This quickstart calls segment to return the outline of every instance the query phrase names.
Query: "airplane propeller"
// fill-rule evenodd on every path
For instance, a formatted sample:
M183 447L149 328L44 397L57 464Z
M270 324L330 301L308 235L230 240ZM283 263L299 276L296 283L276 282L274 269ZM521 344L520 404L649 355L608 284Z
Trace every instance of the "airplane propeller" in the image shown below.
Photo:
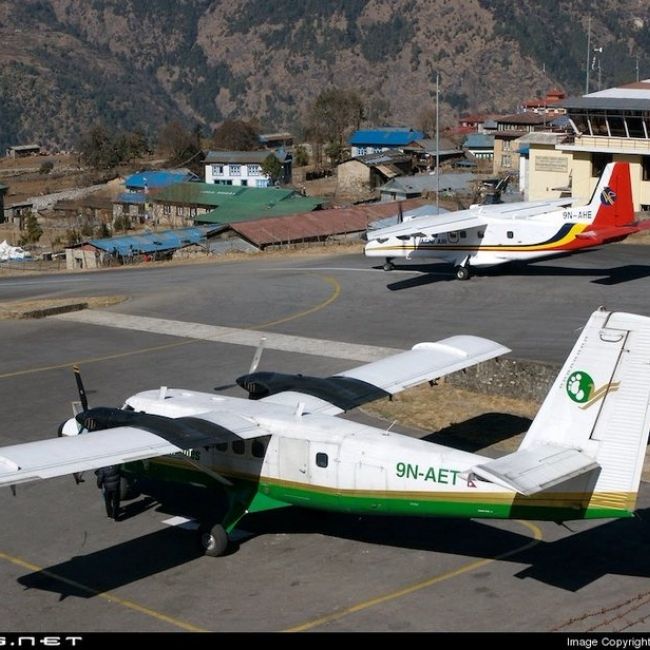
M83 383L80 372L79 366L75 365L73 368L74 375L78 390L80 400L83 411L87 411L89 407L85 389Z
M267 338L263 336L260 340L253 357L247 375L253 374L257 369L261 360ZM235 383L236 384L227 384L214 387L213 390L218 391L226 390L234 387L239 384Z

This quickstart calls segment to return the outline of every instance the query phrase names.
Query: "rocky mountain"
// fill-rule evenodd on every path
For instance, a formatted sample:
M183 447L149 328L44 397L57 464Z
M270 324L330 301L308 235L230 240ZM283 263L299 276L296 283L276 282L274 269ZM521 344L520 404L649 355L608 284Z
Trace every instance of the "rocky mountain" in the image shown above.
M451 123L460 112L514 110L519 100L544 94L550 87L561 86L569 94L583 93L587 52L587 20L591 12L592 46L603 48L600 72L602 87L635 80L637 62L642 78L650 76L650 6L646 0L584 0L539 2L535 0L303 0L103 0L0 0L0 146L34 140L50 146L73 147L80 131L99 121L116 130L141 129L153 135L166 121L179 120L188 127L200 124L207 135L225 117L256 118L264 129L298 128L307 107L324 88L335 86L356 89L367 103L368 123L416 124L418 116L435 101L435 75L439 72L442 119ZM591 90L597 90L598 72L593 71Z

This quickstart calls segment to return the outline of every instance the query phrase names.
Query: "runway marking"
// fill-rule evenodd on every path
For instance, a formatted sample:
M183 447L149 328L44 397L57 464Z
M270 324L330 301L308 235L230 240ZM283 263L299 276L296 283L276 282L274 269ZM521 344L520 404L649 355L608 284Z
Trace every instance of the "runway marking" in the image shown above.
M74 363L87 364L94 363L169 349L207 340L257 347L262 334L255 328L262 328L286 322L312 314L328 306L339 297L341 290L340 284L333 277L325 276L324 280L333 287L333 291L326 299L311 308L274 320L238 329L159 319L123 315L118 313L89 310L85 312L87 319L77 318L58 318L67 314L49 317L70 321L117 327L116 322L120 320L124 329L154 332L176 337L181 336L189 340L180 341L131 351L83 359L75 359ZM277 334L263 333L267 340L267 348L277 349L297 352L301 351L306 354L318 354L309 346L325 344L321 355L330 356L329 342ZM0 374L0 379L15 377L51 370L70 368L74 361L70 361L63 363L9 372ZM365 346L370 357L357 360L375 360L397 351L387 348L384 354L380 352L383 348L376 348ZM350 344L334 343L352 354L355 349L361 355L363 346L354 346ZM200 336L201 332L210 332L210 336ZM128 328L125 323L130 319L131 324ZM301 344L302 349L295 349L297 344ZM241 340L229 340L232 336ZM223 338L215 336L218 331ZM149 328L142 326L147 321ZM355 358L348 355L341 358Z
M414 269L410 270L406 269L394 269L389 272L387 272L380 268L365 268L343 267L299 267L283 268L282 267L278 268L267 269L270 271L279 271L283 272L292 271L327 271L350 272L363 272L387 274L410 273L422 273L422 271L418 269Z
M533 523L522 520L515 520L526 527L532 532L534 539L524 545L498 555L492 558L487 558L468 563L457 568L377 597L366 600L349 607L284 630L286 632L302 632L338 620L347 616L402 597L457 576L474 570L495 561L506 559L535 546L542 540L543 536L540 528Z
M129 600L123 599L114 595L109 592L101 592L93 588L55 573L26 561L20 558L9 555L0 551L0 558L9 562L15 565L35 572L39 572L48 577L100 598L107 601L138 612L181 629L192 632L209 632L210 630L203 628L167 615Z
M363 362L374 361L402 351L398 349L348 343L298 336L267 332L262 330L232 328L150 317L126 315L98 310L87 310L57 315L52 317L58 320L132 330L200 340L254 347L258 346L262 336L266 338L265 348L304 354L337 358ZM287 318L273 323L285 322Z

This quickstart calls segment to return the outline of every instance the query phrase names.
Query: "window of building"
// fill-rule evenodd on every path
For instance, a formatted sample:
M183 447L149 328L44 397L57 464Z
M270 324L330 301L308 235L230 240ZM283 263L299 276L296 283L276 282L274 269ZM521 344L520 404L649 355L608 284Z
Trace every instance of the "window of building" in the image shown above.
M505 139L507 140L503 140L503 151L511 151L512 147L512 141Z
M257 176L261 175L261 166L258 164L248 164L247 167L247 172L248 176Z
M169 205L164 205L163 208L163 214L167 215L171 214L171 206Z
M229 175L232 176L240 176L241 174L241 165L237 164L230 164L229 167Z
M248 180L246 179L242 179L241 182L241 186L243 187L247 187L248 185Z
M225 443L219 443L215 445L216 450L220 452L226 452L228 448L228 444L224 442Z
M328 466L328 456L327 454L322 452L318 452L316 455L316 465L321 468L327 468Z
M224 166L221 164L214 164L210 167L212 167L212 176L222 176L224 173Z
M628 116L626 120L629 136L633 138L641 138L645 139L646 135L641 117L637 116Z
M179 216L183 216L184 210L185 209L181 206L177 206L176 209L176 215Z
M592 153L592 177L596 178L601 176L604 169L607 164L613 161L613 157L612 154L606 153Z
M627 134L623 118L619 115L609 115L608 120L610 135L614 137L627 137Z
M190 217L194 217L197 216L197 209L196 207L193 207L189 208L189 215Z
M233 453L240 455L243 455L245 451L245 444L244 440L239 439L237 440L232 441L231 446Z
M650 181L650 156L641 156L642 178L643 181Z
M504 168L509 168L511 164L511 155L509 154L503 154L501 158L501 166Z
M258 458L264 458L266 448L264 442L257 440L253 440L251 449L253 457Z

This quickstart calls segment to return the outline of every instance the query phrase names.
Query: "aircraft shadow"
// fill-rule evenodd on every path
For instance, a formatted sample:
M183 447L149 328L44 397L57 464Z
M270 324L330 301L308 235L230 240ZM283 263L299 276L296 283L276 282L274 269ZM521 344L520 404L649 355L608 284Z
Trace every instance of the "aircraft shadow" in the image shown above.
M256 534L283 533L311 533L356 540L360 542L478 558L493 558L525 545L532 540L529 536L497 528L477 520L395 517L354 516L293 508L283 510L249 515L242 524L246 531ZM501 560L531 565L514 575L519 579L531 578L554 587L574 592L609 574L615 574L650 578L650 564L647 560L647 548L650 541L650 508L638 512L635 518L612 520L555 541L548 542L542 541L528 549ZM571 529L571 522L566 526Z
M473 274L479 277L491 277L507 275L523 277L593 277L592 283L601 285L610 286L645 278L650 277L650 266L634 264L608 268L581 268L558 266L548 266L537 263L528 264L511 264L485 269L474 269ZM388 284L387 288L392 291L396 291L446 281L457 281L449 265L412 265L414 266L395 267L401 270L409 270L420 275Z
M273 534L317 534L372 544L476 558L494 558L530 543L530 535L501 529L478 520L428 518L360 516L290 507L284 509L252 514L242 520L241 529L255 536ZM530 565L514 575L521 579L531 578L554 587L574 592L609 574L650 578L650 567L646 552L650 538L650 508L638 512L635 518L611 521L551 542L542 541L531 548L501 559ZM80 556L18 578L17 582L26 588L59 593L62 600L67 597L90 598L203 557L195 532L169 527L111 547ZM175 511L175 505L161 504L163 512Z
M432 432L421 439L468 452L476 452L486 447L521 434L528 430L532 421L528 418L504 413L495 412L482 414L459 423L455 423L436 432Z

